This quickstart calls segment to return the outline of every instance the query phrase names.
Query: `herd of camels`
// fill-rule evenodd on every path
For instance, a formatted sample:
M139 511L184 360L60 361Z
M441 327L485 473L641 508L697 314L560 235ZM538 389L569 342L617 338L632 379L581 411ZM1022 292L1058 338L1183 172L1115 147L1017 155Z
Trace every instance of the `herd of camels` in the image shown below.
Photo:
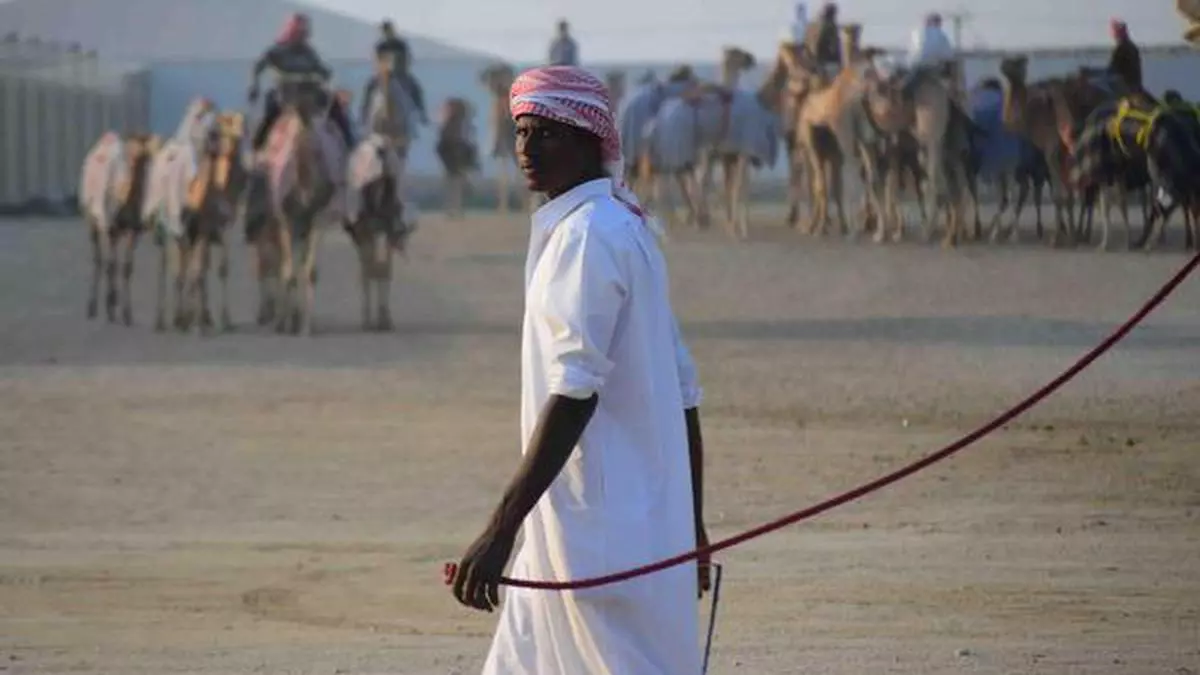
M755 57L738 48L725 49L719 83L700 82L684 67L663 82L645 80L627 96L623 73L606 75L614 108L619 111L627 181L650 209L662 212L673 225L676 211L664 201L664 182L682 195L687 225L707 226L714 169L721 167L725 229L735 240L749 237L748 181L753 168L774 163L781 148L789 169L788 224L810 234L870 235L878 243L903 239L906 224L899 205L906 194L915 196L926 241L941 230L945 247L984 236L977 197L980 180L997 184L1001 206L987 228L992 242L1015 238L1022 205L1033 188L1041 239L1040 192L1048 183L1054 207L1050 244L1081 243L1091 239L1092 210L1101 193L1124 205L1134 186L1120 170L1090 174L1086 185L1071 179L1076 134L1101 116L1114 119L1112 142L1132 146L1146 138L1155 118L1127 111L1120 82L1090 68L1037 82L1027 82L1028 58L1018 55L1003 60L994 85L1001 127L1030 148L982 171L971 148L986 131L971 116L960 88L948 73L919 71L904 79L875 67L880 50L861 46L861 25L841 26L843 63L835 75L815 67L804 45L782 44L763 83L753 90L739 86L739 76L755 66ZM156 329L230 329L228 286L232 223L243 222L260 288L258 322L284 332L311 333L318 244L323 233L344 227L360 254L363 329L390 330L389 295L393 258L416 227L403 190L407 150L416 133L415 108L400 87L381 85L370 107L370 134L356 148L344 149L329 124L327 98L302 81L284 84L286 110L271 132L267 151L253 156L245 150L246 122L241 112L221 111L205 98L192 102L173 137L108 133L98 140L84 160L79 202L93 242L93 272L87 305L88 317L97 317L102 286L109 321L134 322L130 286L138 235L151 231L160 250ZM447 214L461 216L469 174L479 166L470 104L460 97L446 100L437 132L437 151L444 168ZM509 211L516 169L513 127L506 101L516 70L497 62L479 73L491 99L487 114L498 170L498 209ZM852 231L844 202L848 168L861 185L862 206ZM206 284L214 255L220 288L219 322L213 320ZM1150 218L1137 245L1150 248L1161 239L1163 218ZM1193 238L1192 202L1182 204L1190 243ZM1021 192L1005 226L1010 183ZM377 62L383 83L392 82L389 60ZM1153 164L1155 154L1144 144L1140 161ZM532 210L540 198L526 193L525 208ZM1101 247L1107 247L1110 217L1105 219Z

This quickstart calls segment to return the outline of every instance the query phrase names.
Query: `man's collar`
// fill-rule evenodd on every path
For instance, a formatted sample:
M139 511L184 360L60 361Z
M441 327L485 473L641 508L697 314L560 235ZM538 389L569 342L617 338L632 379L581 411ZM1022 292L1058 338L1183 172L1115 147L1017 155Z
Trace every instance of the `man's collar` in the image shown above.
M578 185L548 202L535 211L532 217L533 226L537 229L548 229L553 227L584 202L597 196L611 196L613 192L613 183L611 178L606 177L585 182Z

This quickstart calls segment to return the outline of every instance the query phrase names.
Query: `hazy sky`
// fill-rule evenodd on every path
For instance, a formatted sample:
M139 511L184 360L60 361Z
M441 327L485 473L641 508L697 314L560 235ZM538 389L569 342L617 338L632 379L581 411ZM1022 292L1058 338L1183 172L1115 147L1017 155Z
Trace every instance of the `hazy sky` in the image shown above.
M685 60L714 60L722 47L733 43L758 54L771 51L791 17L793 3L787 0L447 0L309 0L315 4L376 21L386 15L402 30L524 61L544 59L556 20L567 18L578 41L582 59L602 61ZM1007 47L1106 44L1109 17L1119 16L1126 20L1136 41L1147 43L1180 43L1183 23L1174 10L1174 0L947 0L845 0L839 3L842 19L864 23L864 42L886 46L902 46L926 10L964 11L971 16L964 24L963 37L965 46ZM808 3L810 17L818 11L820 0Z

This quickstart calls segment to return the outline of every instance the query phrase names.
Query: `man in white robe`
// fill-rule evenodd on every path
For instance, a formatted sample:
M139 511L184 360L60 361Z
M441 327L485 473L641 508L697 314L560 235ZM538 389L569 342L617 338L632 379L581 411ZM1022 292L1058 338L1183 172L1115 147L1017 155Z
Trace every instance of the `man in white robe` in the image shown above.
M708 544L702 521L702 446L697 408L701 396L694 364L683 342L669 299L669 281L655 225L642 214L631 192L620 182L622 163L618 133L603 83L578 67L544 67L525 72L513 84L509 103L517 126L517 158L531 190L545 193L550 200L534 214L527 261L522 357L522 424L524 459L483 534L466 552L454 579L454 593L461 603L490 612L498 605L500 578L521 527L525 537L512 565L514 578L539 581L569 581L610 574L669 558ZM560 591L508 588L483 675L700 675L701 669L697 598L707 586L707 567L692 562L629 581L584 590Z

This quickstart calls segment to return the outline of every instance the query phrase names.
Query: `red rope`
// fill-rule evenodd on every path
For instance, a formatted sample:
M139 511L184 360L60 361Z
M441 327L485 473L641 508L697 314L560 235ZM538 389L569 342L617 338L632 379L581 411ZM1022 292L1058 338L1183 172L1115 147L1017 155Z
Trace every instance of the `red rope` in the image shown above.
M500 584L513 587L558 591L590 588L618 583L657 572L740 545L745 542L813 517L882 489L957 453L1023 413L1055 392L1119 342L1151 312L1161 304L1200 263L1200 254L1197 254L1131 317L1105 340L1085 354L1073 365L1053 380L993 420L940 450L898 470L840 495L729 538L712 543L707 547L632 569L597 577L568 581L537 581L502 577ZM447 585L452 584L457 571L456 563L447 563L444 570Z

